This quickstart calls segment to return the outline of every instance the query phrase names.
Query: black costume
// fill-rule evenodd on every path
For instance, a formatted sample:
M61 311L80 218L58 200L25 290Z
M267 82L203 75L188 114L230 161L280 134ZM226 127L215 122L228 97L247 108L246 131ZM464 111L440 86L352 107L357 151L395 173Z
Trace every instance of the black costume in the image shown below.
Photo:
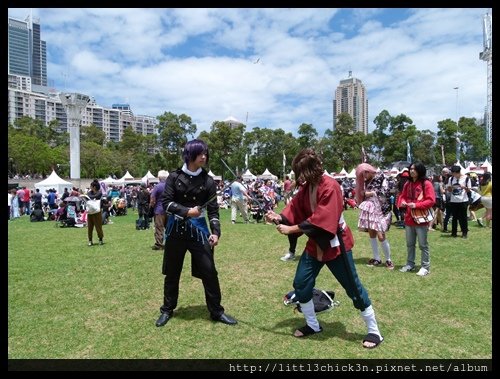
M221 235L219 216L219 209L216 196L216 183L204 168L198 175L189 175L181 169L169 174L162 197L162 203L167 215L166 236L162 272L165 276L164 289L164 303L160 309L163 314L171 314L177 305L179 289L179 282L185 255L187 250L191 252L192 266L192 275L201 279L204 287L206 303L212 319L217 320L224 314L224 309L221 305L221 293L217 272L215 266L213 249L210 245L208 240L209 234ZM196 218L186 217L190 207L203 206L208 202L206 208L211 232L209 232L204 210L200 217Z

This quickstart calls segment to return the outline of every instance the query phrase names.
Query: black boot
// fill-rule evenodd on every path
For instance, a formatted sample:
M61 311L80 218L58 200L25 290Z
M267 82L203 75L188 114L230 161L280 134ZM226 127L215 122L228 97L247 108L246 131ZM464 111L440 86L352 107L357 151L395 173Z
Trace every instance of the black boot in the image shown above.
M157 327L161 327L165 325L170 319L173 315L173 312L164 312L166 313L161 313L160 317L158 319L155 324Z

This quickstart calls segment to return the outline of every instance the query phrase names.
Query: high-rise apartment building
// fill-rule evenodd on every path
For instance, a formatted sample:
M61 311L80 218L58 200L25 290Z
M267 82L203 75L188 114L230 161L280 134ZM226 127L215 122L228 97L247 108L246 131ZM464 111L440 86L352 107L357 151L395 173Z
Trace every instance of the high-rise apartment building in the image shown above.
M337 87L333 101L333 129L335 130L337 118L341 113L348 113L353 118L356 131L362 132L366 135L368 132L368 102L366 94L366 90L363 84L359 79L352 77L352 73L350 70L348 79L341 80L339 86Z
M8 18L8 97L7 101L8 117L8 122L13 125L17 119L26 116L42 121L46 126L54 120L58 120L58 130L68 132L67 114L56 90L47 86L46 42L41 40L41 30L39 20L33 20L30 15L24 21ZM134 131L143 135L157 134L158 121L156 117L143 115L135 116L128 104L113 104L111 109L98 105L92 97L82 114L81 126L94 125L104 131L107 140L118 142L121 141L125 128L131 126Z
M41 30L39 20L33 20L31 16L28 16L25 21L8 18L8 74L30 77L32 85L47 86L47 73L46 42L41 39Z

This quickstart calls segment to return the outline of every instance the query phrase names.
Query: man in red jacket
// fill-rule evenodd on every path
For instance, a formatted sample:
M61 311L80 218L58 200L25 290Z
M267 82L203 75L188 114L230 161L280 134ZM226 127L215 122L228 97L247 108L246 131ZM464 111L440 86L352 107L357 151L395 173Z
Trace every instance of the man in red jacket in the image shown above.
M294 337L305 337L322 331L315 313L312 298L316 278L325 264L342 286L352 300L355 308L359 309L368 329L368 334L363 340L363 348L375 348L383 341L368 294L358 278L351 251L354 244L353 236L343 217L343 201L342 190L336 180L323 174L324 170L322 166L321 159L312 149L304 149L293 159L292 168L296 175L298 184L301 188L297 194L279 215L270 210L266 215L267 220L279 223L276 228L280 233L286 235L298 233L303 233L309 237L297 268L293 285L306 321L306 325L295 330ZM343 241L345 251L341 250L340 245ZM340 231L341 241L337 238Z

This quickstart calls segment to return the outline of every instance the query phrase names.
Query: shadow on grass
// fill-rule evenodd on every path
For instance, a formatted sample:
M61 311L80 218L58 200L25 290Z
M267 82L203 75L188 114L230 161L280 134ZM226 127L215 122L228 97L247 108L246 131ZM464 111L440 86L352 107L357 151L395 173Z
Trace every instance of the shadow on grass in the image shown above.
M211 320L210 317L207 306L201 304L199 305L185 306L178 308L174 309L174 317L184 320L190 320L207 319ZM203 299L200 300L203 301Z
M285 319L277 323L271 328L260 326L250 322L239 320L239 323L261 331L283 336L288 336L299 339L306 339L325 340L333 338L339 338L348 341L360 341L364 338L365 334L347 332L344 324L338 321L331 322L327 322L320 320L319 321L323 329L323 331L317 334L306 337L297 338L292 336L295 330L305 325L305 319L298 323L297 322L297 318L291 318Z

